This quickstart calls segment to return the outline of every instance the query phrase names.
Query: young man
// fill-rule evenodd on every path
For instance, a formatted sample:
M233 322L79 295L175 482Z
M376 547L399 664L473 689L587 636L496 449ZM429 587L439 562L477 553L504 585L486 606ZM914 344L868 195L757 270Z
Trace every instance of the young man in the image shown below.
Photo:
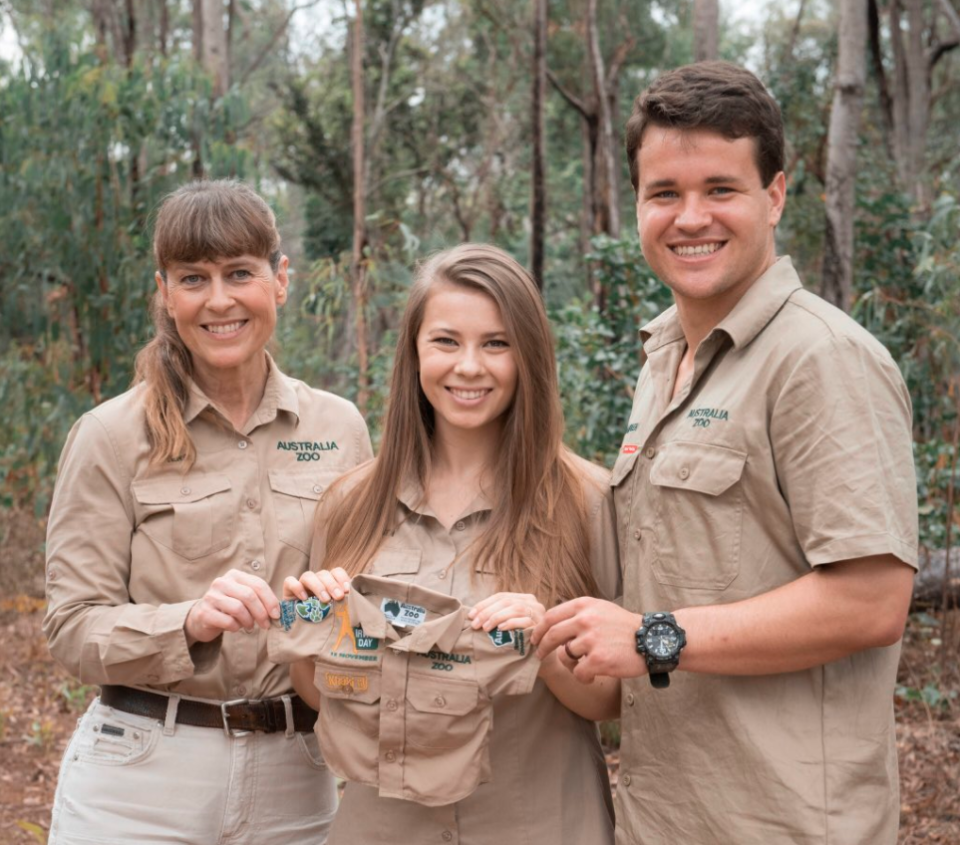
M850 318L804 289L788 258L775 256L774 232L786 199L781 112L754 75L733 65L711 61L665 73L637 100L627 128L627 150L637 199L638 229L646 261L673 291L676 305L641 330L646 360L613 478L624 586L623 607L583 598L550 610L534 634L542 654L561 646L561 659L585 682L600 674L622 677L622 741L617 818L617 845L855 845L896 843L899 807L892 692L917 558L917 516L909 397L897 366L883 347Z

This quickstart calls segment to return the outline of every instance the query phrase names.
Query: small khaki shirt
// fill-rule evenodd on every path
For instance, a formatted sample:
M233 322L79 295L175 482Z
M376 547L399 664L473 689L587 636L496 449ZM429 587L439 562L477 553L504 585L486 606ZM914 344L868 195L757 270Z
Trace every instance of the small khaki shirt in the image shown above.
M451 596L391 579L358 574L344 600L323 606L314 598L317 613L292 617L300 621L288 631L278 626L268 635L268 653L274 662L293 662L311 657L315 662L315 684L321 695L317 733L326 762L336 774L351 781L377 787L379 796L410 800L430 806L449 804L469 796L481 782L490 782L489 737L493 721L492 696L530 693L540 664L529 644L530 631L474 631L467 616L470 608Z
M285 576L298 576L307 569L316 504L325 488L341 474L373 456L365 424L352 403L283 375L270 359L266 390L258 407L239 432L221 416L196 384L191 383L185 418L198 454L195 465L186 474L174 463L160 470L150 467L141 388L136 387L86 413L72 428L62 454L47 530L47 613L43 626L54 657L83 683L128 685L212 700L270 697L291 692L288 668L267 661L265 631L226 633L211 643L188 646L183 626L188 612L215 578L234 568L263 578L280 597Z
M461 800L441 806L426 806L412 801L380 797L377 788L348 780L327 845L347 845L396 839L411 843L435 842L468 845L549 845L566 842L613 845L613 814L607 771L596 725L570 712L538 678L530 694L493 696L493 729L489 740L490 780ZM469 547L489 521L491 503L481 494L449 529L439 522L423 498L419 485L410 481L402 487L397 505L399 525L369 564L366 573L444 593L470 607L498 591L495 575L474 562ZM590 517L591 563L601 597L612 599L620 595L620 579L609 472L578 459ZM323 540L321 536L313 568L322 568Z
M691 382L671 399L685 340L673 307L642 330L646 363L640 376L632 414L612 476L624 574L624 606L638 613L735 602L773 590L831 562L888 553L916 567L918 536L910 399L898 368L883 346L850 318L803 288L788 258L782 258L758 280L697 349ZM646 676L623 682L621 767L617 798L617 842L623 845L731 845L894 845L897 835L899 805L893 693L900 647L867 650L805 671L766 676L734 677L675 672L669 689L653 690Z

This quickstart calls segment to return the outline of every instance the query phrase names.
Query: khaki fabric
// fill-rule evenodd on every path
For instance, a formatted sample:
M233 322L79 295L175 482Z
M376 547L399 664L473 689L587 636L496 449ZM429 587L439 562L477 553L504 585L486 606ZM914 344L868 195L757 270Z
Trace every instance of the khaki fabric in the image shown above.
M698 348L691 383L672 401L673 381L686 344L673 307L642 330L647 359L639 380L634 407L613 476L624 577L624 605L637 613L732 602L770 591L828 563L889 552L915 568L917 559L917 516L909 396L895 363L881 345L854 321L803 288L788 258L782 258L760 278ZM617 798L617 843L643 845L680 842L701 845L882 845L896 842L899 803L892 701L899 646L866 651L807 671L760 677L707 676L676 672L667 690L653 690L646 676L623 683L621 770Z
M180 725L167 732L161 722L109 708L96 699L80 721L61 764L47 845L89 845L163 843L186 845L323 845L337 806L336 786L325 765L313 733L238 733L228 738L221 730Z
M391 579L357 575L345 599L334 603L318 623L300 619L288 633L277 627L267 639L270 658L280 663L315 658L315 684L320 693L320 715L316 729L325 758L333 771L351 781L377 787L380 796L411 800L430 806L450 804L469 796L481 782L490 782L489 735L493 725L492 696L528 694L535 682L540 663L529 643L529 631L487 632L472 629L467 614L469 609L453 597Z
M528 695L498 695L493 697L493 729L489 739L490 782L480 784L467 798L444 806L430 807L410 801L379 797L377 788L348 781L330 836L330 845L354 845L359 842L391 841L461 843L465 845L602 845L613 842L613 814L606 766L595 724L579 717L560 704L540 679ZM419 485L405 484L397 506L400 524L370 564L367 573L443 592L469 606L498 591L494 575L475 564L468 549L489 519L490 502L480 495L450 529L445 528L424 503ZM592 568L602 597L613 599L621 592L609 472L579 460L590 512ZM318 548L322 562L322 538Z
M43 626L55 658L84 683L132 685L212 700L277 696L291 691L288 670L266 660L266 631L228 633L209 644L187 645L183 627L187 613L216 577L235 567L264 578L279 597L285 575L299 576L307 567L314 509L322 492L338 475L372 457L366 426L352 403L284 376L270 360L267 386L258 408L239 432L220 415L196 385L192 383L185 418L198 453L195 465L185 474L175 463L160 470L150 468L140 387L133 389L85 414L73 427L63 451L47 532L47 615Z

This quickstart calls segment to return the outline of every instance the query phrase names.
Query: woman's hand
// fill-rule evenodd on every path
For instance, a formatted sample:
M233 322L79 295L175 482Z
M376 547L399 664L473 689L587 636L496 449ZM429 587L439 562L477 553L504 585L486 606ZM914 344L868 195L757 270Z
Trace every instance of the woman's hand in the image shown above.
M502 592L493 595L476 604L467 616L472 620L472 628L489 631L496 627L501 630L509 630L532 627L538 624L545 614L544 605L532 594Z
M204 595L190 610L183 624L189 643L213 641L224 632L250 631L258 626L263 629L269 628L271 619L278 619L280 615L279 603L270 586L262 578L233 569L214 580Z
M350 589L350 577L343 568L337 567L332 570L322 570L315 572L307 571L298 579L291 577L286 578L283 585L283 593L284 599L293 599L306 600L311 594L317 596L321 601L328 602L342 599Z

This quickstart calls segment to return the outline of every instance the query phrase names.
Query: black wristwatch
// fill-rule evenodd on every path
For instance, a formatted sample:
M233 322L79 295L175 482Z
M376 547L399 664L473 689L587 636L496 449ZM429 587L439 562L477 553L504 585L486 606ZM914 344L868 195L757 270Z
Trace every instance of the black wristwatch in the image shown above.
M668 687L670 682L669 673L678 666L680 653L686 644L685 631L680 627L671 613L657 612L643 614L642 625L636 632L636 651L644 656L648 668L651 683L654 688L661 689Z

